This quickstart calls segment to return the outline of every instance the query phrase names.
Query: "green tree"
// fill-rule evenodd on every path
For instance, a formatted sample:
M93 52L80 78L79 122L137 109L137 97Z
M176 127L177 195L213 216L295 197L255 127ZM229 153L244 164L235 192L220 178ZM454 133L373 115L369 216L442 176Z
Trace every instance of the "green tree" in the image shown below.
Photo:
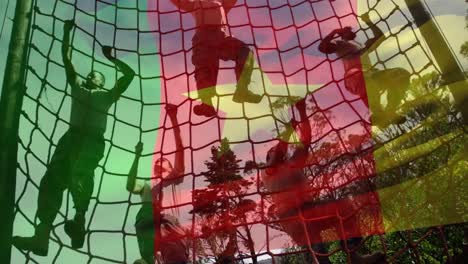
M388 193L390 197L386 197L386 210L390 213L384 217L406 228L400 231L367 238L358 251L363 255L383 249L385 244L387 255L391 261L399 263L440 263L447 262L449 257L462 259L466 257L462 242L468 232L464 224L430 227L435 223L447 223L447 216L465 222L468 218L468 204L466 200L466 175L468 175L466 135L466 131L459 119L460 115L452 100L450 91L439 74L432 72L413 80L409 89L407 101L400 110L407 118L406 124L390 126L374 134L374 145L371 149L373 156L365 155L365 148L352 150L353 155L339 156L334 155L341 153L340 149L341 144L333 140L327 141L311 146L315 157L319 157L320 161L313 160L312 164L326 164L326 166L308 168L312 175L320 175L328 171L343 170L351 163L368 164L362 168L373 171L377 169L378 175L375 179L377 191L392 186L415 184L409 191ZM368 134L352 134L343 139L347 146L366 146L369 142ZM360 193L358 186L351 186L344 190L333 190L320 197L330 200L337 200L347 193ZM330 256L331 263L347 263L346 254L339 250ZM293 252L285 261L301 263L302 256ZM339 242L334 241L330 243L329 253L340 248ZM320 188L320 182L313 179L310 183L312 187ZM377 168L372 167L373 162L369 162L368 157L378 161ZM318 135L323 135L322 127L316 127ZM282 226L272 226L280 230ZM327 157L334 162L329 163Z
M385 241L387 252L392 261L400 263L444 263L448 261L448 255L456 257L464 253L462 243L466 229L464 224L430 227L433 224L425 224L425 219L432 219L432 223L445 223L447 216L455 216L455 219L467 219L468 206L465 198L467 187L464 178L468 171L466 164L466 133L459 118L459 114L452 104L449 91L439 74L433 72L413 80L409 89L414 100L409 102L404 106L408 120L404 126L394 126L387 129L380 134L381 147L377 147L374 151L374 156L379 156L384 163L377 178L377 185L379 189L398 184L414 183L409 196L402 193L390 193L387 211L392 213L386 216L387 219L394 219L396 224L403 226L409 226L413 225L419 228L389 233L381 236L370 238L361 250L373 250L382 248L381 242ZM422 205L417 207L415 203Z
M207 188L193 191L194 203L194 208L191 213L198 215L202 219L201 228L206 247L215 255L217 263L230 263L234 262L236 252L238 252L238 237L250 252L253 263L257 263L256 253L252 236L248 224L249 212L256 213L256 203L249 199L245 198L248 188L255 182L243 178L240 173L240 161L231 149L227 139L223 139L219 147L212 147L210 160L206 161L207 171L203 174L208 184ZM240 232L239 227L242 227L244 233Z
M467 41L465 42L464 42L460 48L460 52L464 57L468 59L468 41ZM466 26L465 24L465 29L468 29L468 12L467 10L467 15L465 16L465 20Z
M285 264L300 264L313 263L313 258L310 252L308 251L304 251L305 247L292 246L294 247L289 247L283 250L281 254L286 254L279 257L278 256L279 261L276 263Z
M460 52L464 57L468 59L468 41L467 41L465 42L464 42L460 48Z

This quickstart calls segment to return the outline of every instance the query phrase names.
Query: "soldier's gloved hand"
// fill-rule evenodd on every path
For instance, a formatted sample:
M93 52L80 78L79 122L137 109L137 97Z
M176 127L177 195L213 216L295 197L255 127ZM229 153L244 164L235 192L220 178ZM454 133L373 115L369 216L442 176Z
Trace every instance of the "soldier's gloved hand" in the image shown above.
M147 263L144 259L137 259L139 260L135 260L133 264L149 264L151 263Z
M102 52L105 57L110 60L115 59L115 58L112 54L112 52L113 48L109 46L103 46L102 48Z
M361 19L365 22L370 22L371 21L369 15L369 13L364 13L366 14L361 15Z
M74 20L65 20L64 23L64 31L66 32L70 32L71 30L75 25L75 24Z
M135 146L135 153L137 154L141 154L143 149L143 144L142 142L138 142Z

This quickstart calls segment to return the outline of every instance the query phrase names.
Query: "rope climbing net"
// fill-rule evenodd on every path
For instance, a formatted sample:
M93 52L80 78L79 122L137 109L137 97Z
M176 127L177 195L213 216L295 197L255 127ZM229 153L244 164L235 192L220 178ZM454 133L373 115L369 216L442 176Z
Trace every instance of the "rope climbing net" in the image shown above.
M176 208L179 221L186 231L192 263L215 262L224 249L236 242L235 257L239 263L271 259L276 263L310 262L327 256L334 263L351 262L354 251L364 255L379 251L385 253L389 261L400 263L449 261L462 252L462 241L467 212L460 175L467 170L459 154L466 136L459 115L451 105L450 91L410 15L402 1L318 1L314 0L276 1L238 1L227 15L228 33L245 42L253 52L255 60L250 89L264 97L258 105L232 103L232 96L236 85L233 62L221 62L214 105L219 114L210 118L196 116L191 109L199 102L191 59L193 50L191 41L197 29L191 14L177 9L170 1L36 0L34 4L23 107L20 120L15 235L29 235L37 223L36 206L40 182L60 138L68 128L71 103L71 90L67 82L61 55L63 21L73 19L76 25L72 35L73 51L72 60L79 75L84 78L91 69L103 72L109 85L119 74L100 52L100 46L114 46L116 56L134 69L136 77L121 98L110 108L105 136L105 154L95 171L94 190L86 217L87 234L84 248L73 249L63 229L64 222L73 216L73 203L67 190L64 194L64 201L54 224L47 257L39 257L29 252L14 249L14 263L131 263L140 257L134 224L135 217L141 205L139 197L129 194L125 188L128 172L135 154L134 146L138 142L144 142L144 151L139 165L138 178L150 180L154 160L164 157L172 161L175 151L172 133L174 128L163 108L169 103L178 105L178 125L181 130L185 156L184 182L178 186L178 203L166 205L167 210ZM377 73L397 68L404 69L411 78L410 88L399 110L407 115L405 122L376 129L369 120L373 118L363 100L347 90L342 58L321 53L318 47L328 33L337 28L352 27L357 34L356 42L364 43L373 37L369 28L358 16L368 12L372 21L385 33L385 41L365 58L370 62L369 72ZM307 201L298 215L283 218L274 213L274 194L261 183L268 149L278 143L290 119L311 123L311 136L308 163L303 169L315 198ZM219 147L224 138L228 139L229 147L240 161L235 170L246 182L228 201L227 215L240 217L229 221L234 228L235 240L223 229L217 229L225 219L215 210L210 217L197 210L196 190L216 190L208 179L206 162L212 157L211 147ZM305 98L307 121L299 120L294 98ZM365 237L355 246L341 242L356 236ZM356 181L372 185L372 190L362 191ZM353 235L346 235L350 216L354 224ZM291 157L297 142L290 145L287 156ZM381 96L385 99L393 91L389 88ZM317 250L316 244L326 245L327 250ZM342 216L342 210L349 207L368 208L347 210ZM236 210L252 200L254 205ZM299 245L300 235L306 241ZM355 194L361 198L347 199ZM301 136L291 136L291 141ZM438 175L445 175L443 182Z

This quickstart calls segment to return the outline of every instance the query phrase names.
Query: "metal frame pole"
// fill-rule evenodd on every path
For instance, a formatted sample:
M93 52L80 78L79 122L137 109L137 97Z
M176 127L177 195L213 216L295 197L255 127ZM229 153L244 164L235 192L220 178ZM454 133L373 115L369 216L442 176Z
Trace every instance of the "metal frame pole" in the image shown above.
M16 180L19 122L22 105L25 86L24 80L26 67L26 61L30 31L31 26L32 8L33 0L17 0L16 5L11 37L4 76L3 87L0 102L0 205L2 218L0 216L0 259L2 263L11 263L11 243L14 215L14 211Z
M466 89L466 77L463 71L457 62L455 56L451 51L445 40L425 6L420 0L405 0L405 1L412 16L431 52L434 57L436 62L440 68L442 75L454 98L457 109L462 115L465 124L468 124L468 111L466 105L468 102L468 89Z

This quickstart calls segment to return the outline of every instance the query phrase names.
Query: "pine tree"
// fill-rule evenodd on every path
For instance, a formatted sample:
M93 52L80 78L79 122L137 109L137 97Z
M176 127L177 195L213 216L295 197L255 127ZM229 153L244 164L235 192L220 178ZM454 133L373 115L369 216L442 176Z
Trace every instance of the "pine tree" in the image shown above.
M247 223L247 213L256 210L256 203L253 201L244 197L248 189L254 182L243 178L240 173L240 161L230 147L228 140L224 138L219 147L212 147L210 160L206 161L207 171L203 174L208 184L206 189L194 190L194 208L191 212L201 217L203 237L208 247L214 254L218 263L233 263L238 247L237 243L238 233L243 243L249 250L254 263L257 263L253 241ZM245 236L240 235L238 225L243 227L247 235Z

